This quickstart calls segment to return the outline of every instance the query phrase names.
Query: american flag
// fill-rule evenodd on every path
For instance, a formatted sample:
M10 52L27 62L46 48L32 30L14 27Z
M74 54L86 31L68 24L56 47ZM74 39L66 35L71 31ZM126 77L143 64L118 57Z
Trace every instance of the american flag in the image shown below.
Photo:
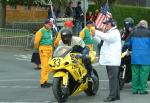
M96 26L97 28L102 29L104 30L105 28L105 24L103 24L104 21L110 18L112 18L112 14L109 12L109 8L108 4L106 4L101 7L101 11L98 15L96 21L95 20Z

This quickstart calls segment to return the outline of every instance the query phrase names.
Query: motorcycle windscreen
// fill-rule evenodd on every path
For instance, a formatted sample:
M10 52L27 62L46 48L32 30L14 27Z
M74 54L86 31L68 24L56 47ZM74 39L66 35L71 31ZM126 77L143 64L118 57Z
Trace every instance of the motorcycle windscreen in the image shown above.
M53 57L64 57L73 49L69 46L60 46L59 48L58 46L54 52Z

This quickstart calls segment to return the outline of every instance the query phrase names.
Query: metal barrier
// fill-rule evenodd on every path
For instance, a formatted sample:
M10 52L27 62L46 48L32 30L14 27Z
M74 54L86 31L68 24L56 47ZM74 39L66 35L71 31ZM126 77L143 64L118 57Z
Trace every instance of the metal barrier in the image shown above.
M73 18L57 18L56 21L56 25L61 27L64 26L64 22L68 20L73 20Z
M11 22L13 23L8 23L6 24L6 28L17 29L27 30L31 32L38 26L38 27L42 27L43 26L43 22Z
M43 25L43 23L44 19L43 21L35 22L16 22L8 23L6 24L6 28L17 29L21 29L26 30L33 31L35 27L36 29L37 25L38 27L42 27ZM56 21L56 25L60 27L64 26L64 22L68 20L73 20L73 18L57 18Z
M16 47L25 48L29 48L30 47L30 43L32 36L29 32L30 31L26 30L12 29L0 28L0 46L7 46Z
M8 46L15 47L28 48L30 47L30 43L32 36L30 33L31 32L38 26L38 27L42 26L41 27L43 26L43 22L12 22L14 23L6 24L6 28L0 28L0 46ZM68 20L73 20L73 18L57 18L56 21L57 26L61 27L64 26L64 22ZM9 28L11 29L8 29Z

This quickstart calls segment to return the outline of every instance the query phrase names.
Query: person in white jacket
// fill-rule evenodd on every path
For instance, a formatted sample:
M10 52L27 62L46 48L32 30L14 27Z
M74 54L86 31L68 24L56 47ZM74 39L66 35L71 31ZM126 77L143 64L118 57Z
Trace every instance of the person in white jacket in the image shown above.
M96 40L100 42L102 40L104 41L102 46L101 48L100 55L100 59L99 61L101 65L105 65L106 67L107 72L109 81L109 88L110 92L108 97L105 100L104 98L104 102L108 102L118 100L120 100L120 90L118 76L119 67L121 62L121 39L119 30L117 28L115 21L111 18L109 19L104 22L103 22L106 26L106 31L105 33L98 30L92 31L92 32L96 34L92 37Z

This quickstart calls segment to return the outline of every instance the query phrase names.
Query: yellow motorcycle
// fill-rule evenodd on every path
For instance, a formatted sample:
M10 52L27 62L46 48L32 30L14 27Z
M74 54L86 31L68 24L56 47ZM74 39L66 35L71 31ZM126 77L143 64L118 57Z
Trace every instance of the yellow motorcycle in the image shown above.
M52 90L53 88L53 93L55 97L59 103L67 101L68 97L70 96L74 96L80 93L80 92L84 92L89 96L95 96L99 88L99 79L97 71L93 68L93 74L92 78L88 77L87 72L87 70L84 65L81 58L77 58L77 55L79 55L79 53L71 53L72 48L71 48L67 46L62 46L64 47L58 47L55 51L53 57L53 59L49 61L49 66L51 67L53 74L53 83ZM95 61L96 56L96 52L92 51L89 54L89 55L93 64L94 60Z

